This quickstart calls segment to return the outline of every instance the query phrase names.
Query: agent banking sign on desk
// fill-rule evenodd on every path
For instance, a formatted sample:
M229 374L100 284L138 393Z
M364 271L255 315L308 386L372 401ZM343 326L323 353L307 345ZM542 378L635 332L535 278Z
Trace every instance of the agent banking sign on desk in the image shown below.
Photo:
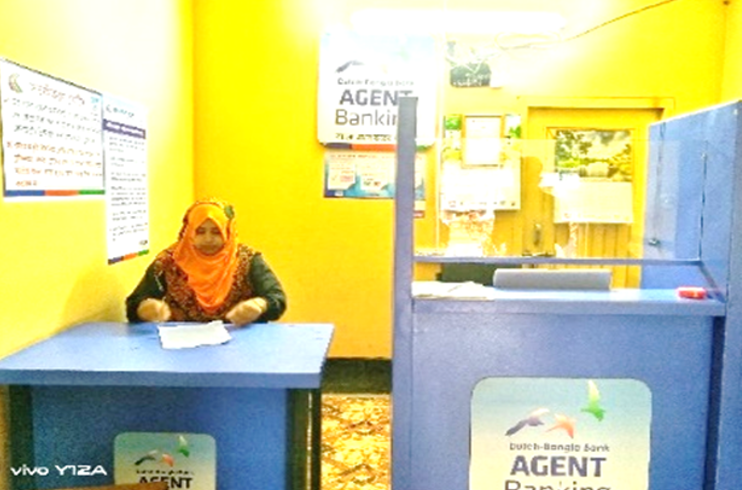
M475 386L471 404L471 441L470 490L604 490L648 488L648 474L650 451L651 395L646 385L636 380L620 379L485 378Z
M194 490L216 490L216 449L214 437L206 434L172 433L149 433L130 432L118 434L114 443L114 467L116 484L131 484L153 482L167 482L170 488L180 488Z

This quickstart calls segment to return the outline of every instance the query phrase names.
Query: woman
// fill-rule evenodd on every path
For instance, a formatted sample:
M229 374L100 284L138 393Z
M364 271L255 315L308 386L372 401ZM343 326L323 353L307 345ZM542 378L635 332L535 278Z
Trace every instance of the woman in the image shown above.
M127 316L130 322L142 322L189 321L202 322L221 320L240 326L259 321L277 320L286 309L286 298L280 283L260 253L237 241L233 206L215 199L196 201L186 212L177 242L159 253L136 288L126 300Z

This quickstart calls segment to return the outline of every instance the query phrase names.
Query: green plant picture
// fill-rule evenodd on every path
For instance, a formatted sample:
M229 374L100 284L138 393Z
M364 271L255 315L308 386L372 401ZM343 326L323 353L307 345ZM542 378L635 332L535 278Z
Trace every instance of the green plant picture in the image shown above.
M555 141L555 171L560 174L575 174L585 178L599 178L622 182L631 182L633 172L633 156L631 130L624 129L616 130L592 129L551 129L551 133Z

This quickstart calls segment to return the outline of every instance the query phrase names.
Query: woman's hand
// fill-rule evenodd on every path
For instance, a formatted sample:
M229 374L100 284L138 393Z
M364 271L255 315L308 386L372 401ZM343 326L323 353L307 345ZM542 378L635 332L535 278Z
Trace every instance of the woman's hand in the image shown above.
M163 322L168 321L171 317L171 311L167 303L161 300L149 298L142 301L137 308L137 314L141 320L152 322Z
M225 315L226 320L237 326L241 326L249 324L258 319L269 307L266 299L259 297L258 297L240 302Z

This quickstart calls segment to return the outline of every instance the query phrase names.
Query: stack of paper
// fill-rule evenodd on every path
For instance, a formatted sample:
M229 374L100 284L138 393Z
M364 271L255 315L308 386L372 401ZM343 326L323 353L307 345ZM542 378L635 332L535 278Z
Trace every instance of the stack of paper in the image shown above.
M163 349L170 349L191 348L206 345L215 345L224 343L230 340L231 336L224 326L222 321L214 321L206 324L188 324L169 326L158 325L159 334Z

